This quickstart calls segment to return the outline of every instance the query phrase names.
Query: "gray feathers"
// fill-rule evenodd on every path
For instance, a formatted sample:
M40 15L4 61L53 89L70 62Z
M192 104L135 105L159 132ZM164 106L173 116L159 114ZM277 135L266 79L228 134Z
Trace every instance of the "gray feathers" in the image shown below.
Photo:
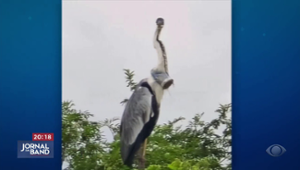
M130 147L135 141L138 135L142 130L146 122L148 122L150 118L151 110L151 105L152 95L149 90L145 87L142 87L138 85L136 89L130 98L126 105L121 122L122 129L121 136L121 150L122 160L126 160L128 156Z

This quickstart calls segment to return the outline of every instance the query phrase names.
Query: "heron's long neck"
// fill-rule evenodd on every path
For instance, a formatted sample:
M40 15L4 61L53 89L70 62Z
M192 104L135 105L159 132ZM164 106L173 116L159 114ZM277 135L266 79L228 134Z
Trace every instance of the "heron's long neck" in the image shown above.
M160 104L163 97L164 91L161 85L156 82L152 76L151 75L148 79L148 82L155 94L157 102Z
M158 64L156 68L153 68L156 70L162 72L164 72L168 73L168 67L166 51L164 46L162 42L162 41L159 40L159 38L162 28L162 26L158 26L156 30L153 38L154 48L156 49L158 56Z

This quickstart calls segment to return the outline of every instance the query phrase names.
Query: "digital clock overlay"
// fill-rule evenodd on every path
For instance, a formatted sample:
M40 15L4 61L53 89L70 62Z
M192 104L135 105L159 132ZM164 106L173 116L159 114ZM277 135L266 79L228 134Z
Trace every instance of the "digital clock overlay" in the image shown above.
M53 141L54 139L54 134L52 133L32 133L32 141Z
M232 124L233 129L232 136L233 141L232 156L232 170L267 170L300 169L299 158L300 146L298 142L300 138L300 116L299 112L300 94L300 65L300 24L299 20L300 12L300 1L296 0L284 1L280 0L232 0L232 105L233 109ZM62 169L61 152L61 132L61 98L62 70L61 66L62 40L61 32L62 22L62 0L56 0L47 1L43 0L35 1L31 0L25 1L11 0L7 1L0 1L0 138L0 169L16 169L45 170ZM18 159L17 146L18 141L31 141L33 132L50 132L55 134L54 142L54 157L50 159ZM278 144L285 147L286 151L281 157L272 157L266 152L267 148L274 144ZM46 149L43 153L47 153Z

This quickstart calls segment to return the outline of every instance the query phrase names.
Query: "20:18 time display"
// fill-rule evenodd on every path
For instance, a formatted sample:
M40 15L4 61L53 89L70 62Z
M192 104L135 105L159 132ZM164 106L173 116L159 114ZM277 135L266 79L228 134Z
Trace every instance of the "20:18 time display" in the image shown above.
M53 141L54 139L54 133L32 133L32 141Z

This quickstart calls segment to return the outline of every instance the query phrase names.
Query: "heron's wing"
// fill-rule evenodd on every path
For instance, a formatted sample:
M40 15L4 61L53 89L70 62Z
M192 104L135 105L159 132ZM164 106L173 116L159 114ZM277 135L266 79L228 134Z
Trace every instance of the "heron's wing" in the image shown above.
M151 107L152 95L149 90L145 87L138 87L134 92L127 103L125 108L121 122L121 153L123 160L126 160L131 149L131 145L135 142L139 134L142 130L144 126L145 123L149 121L151 112Z

